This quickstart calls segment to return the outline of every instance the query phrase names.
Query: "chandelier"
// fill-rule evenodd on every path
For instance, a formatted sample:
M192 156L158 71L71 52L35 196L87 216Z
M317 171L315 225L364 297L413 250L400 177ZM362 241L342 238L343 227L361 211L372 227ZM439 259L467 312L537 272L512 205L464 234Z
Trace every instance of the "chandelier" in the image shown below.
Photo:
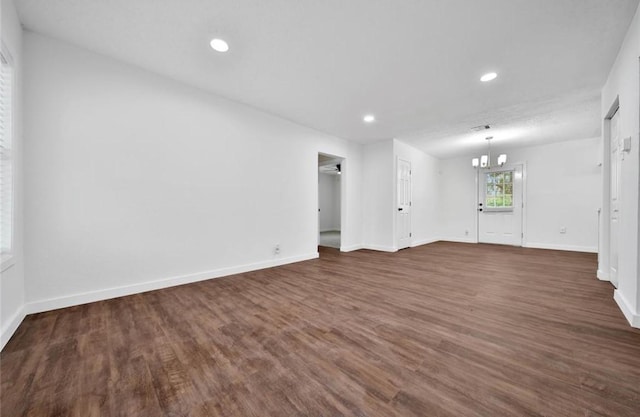
M491 136L485 138L488 145L488 149L487 154L482 154L479 158L477 157L472 158L472 166L475 168L481 167L480 168L491 169L491 140L494 138ZM507 154L500 154L497 159L497 165L501 167L506 164L507 160Z

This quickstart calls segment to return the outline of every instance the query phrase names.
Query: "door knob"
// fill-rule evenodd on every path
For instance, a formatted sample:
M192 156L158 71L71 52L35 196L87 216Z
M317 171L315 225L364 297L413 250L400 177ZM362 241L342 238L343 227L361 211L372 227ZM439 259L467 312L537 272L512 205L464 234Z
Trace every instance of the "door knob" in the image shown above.
M398 211L403 211L403 208L398 208Z

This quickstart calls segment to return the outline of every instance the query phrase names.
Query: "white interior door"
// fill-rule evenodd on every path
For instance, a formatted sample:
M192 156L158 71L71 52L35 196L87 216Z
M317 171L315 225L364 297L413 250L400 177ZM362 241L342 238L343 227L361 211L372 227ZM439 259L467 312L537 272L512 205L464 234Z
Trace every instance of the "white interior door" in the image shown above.
M480 171L478 183L479 188L478 223L479 242L486 243L522 246L523 184L523 171L522 166L515 166L511 168L504 168L488 171Z
M397 213L396 217L397 233L397 243L398 249L408 248L411 244L411 162L402 159L398 159L397 168Z
M618 262L620 219L620 189L621 167L621 157L619 127L619 112L616 112L610 121L610 274L610 280L617 289L618 283Z

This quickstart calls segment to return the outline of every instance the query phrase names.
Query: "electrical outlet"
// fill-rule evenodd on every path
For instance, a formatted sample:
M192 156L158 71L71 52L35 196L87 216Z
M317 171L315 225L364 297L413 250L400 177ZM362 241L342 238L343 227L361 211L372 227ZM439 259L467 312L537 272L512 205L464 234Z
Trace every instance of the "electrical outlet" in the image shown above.
M566 234L567 231L566 226L565 228L564 226L560 228L560 234Z
M276 255L280 254L280 244L276 244L274 248L274 252Z
M469 234L469 230L465 230L465 236L468 236Z

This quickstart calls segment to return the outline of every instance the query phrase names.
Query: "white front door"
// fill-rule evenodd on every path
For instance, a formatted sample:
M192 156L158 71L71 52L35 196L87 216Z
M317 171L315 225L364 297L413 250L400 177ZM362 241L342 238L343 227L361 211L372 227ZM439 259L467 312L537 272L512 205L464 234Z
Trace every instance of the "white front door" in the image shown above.
M620 224L620 189L621 167L621 156L619 130L619 112L616 112L610 121L610 212L610 281L617 289L618 285L618 252L619 248L618 244Z
M398 159L397 168L397 212L396 221L397 229L397 243L398 249L408 248L411 244L411 164L409 161Z
M478 219L478 240L482 243L486 243L522 246L523 178L523 169L521 165L510 168L502 168L489 171L479 171L478 184L479 188Z

